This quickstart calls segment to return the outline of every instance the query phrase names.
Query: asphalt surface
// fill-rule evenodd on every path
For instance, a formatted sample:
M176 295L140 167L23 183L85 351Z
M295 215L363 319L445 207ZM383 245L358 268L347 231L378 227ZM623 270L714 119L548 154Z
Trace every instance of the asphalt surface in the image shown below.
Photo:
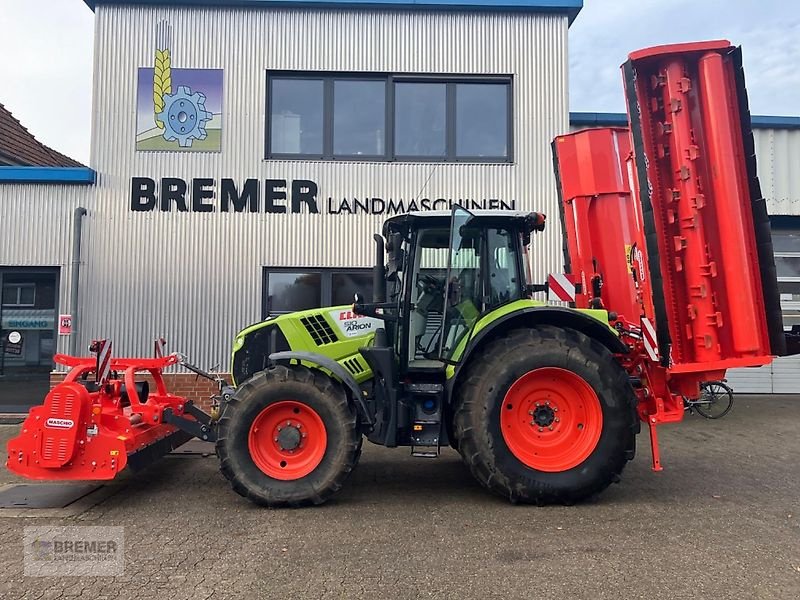
M671 598L800 598L800 397L739 398L730 415L716 422L689 415L683 424L660 428L665 471L656 475L649 470L649 441L645 431L639 438L639 454L624 472L623 480L592 502L570 507L513 506L476 485L456 454L447 450L438 460L412 459L404 449L390 450L367 445L361 462L342 493L320 508L274 511L256 508L232 492L218 471L215 457L170 456L121 484L118 492L99 504L71 516L27 518L0 515L0 597L5 598L328 598L573 598L586 599ZM23 578L22 543L23 525L123 525L125 537L125 575L117 578ZM18 426L2 426L0 436L4 444ZM3 470L0 484L16 480Z

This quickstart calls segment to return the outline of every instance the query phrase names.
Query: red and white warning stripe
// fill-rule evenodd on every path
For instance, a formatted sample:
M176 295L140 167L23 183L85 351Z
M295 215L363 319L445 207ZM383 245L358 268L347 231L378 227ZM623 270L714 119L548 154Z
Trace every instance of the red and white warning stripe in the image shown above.
M96 383L103 384L107 381L110 371L111 351L112 345L111 341L103 339L93 341L91 349L97 354Z
M658 360L658 347L656 331L653 325L649 319L645 317L642 317L642 339L645 350L652 361L657 362Z
M573 282L569 279L567 275L562 273L551 273L548 277L548 300L553 301L574 302L576 298L575 286Z

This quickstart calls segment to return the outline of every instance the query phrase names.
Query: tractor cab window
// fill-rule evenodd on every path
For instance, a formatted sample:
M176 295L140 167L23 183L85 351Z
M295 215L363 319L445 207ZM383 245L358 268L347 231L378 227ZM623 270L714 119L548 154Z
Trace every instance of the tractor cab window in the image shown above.
M409 367L439 366L438 353L444 307L445 280L447 275L449 235L448 229L420 229L417 234L417 251L415 256L413 274L411 281L411 309L409 317Z
M522 295L522 288L519 271L519 259L517 251L516 239L514 233L508 230L497 228L488 228L487 233L488 259L488 267L489 303L492 308L508 302L520 299Z

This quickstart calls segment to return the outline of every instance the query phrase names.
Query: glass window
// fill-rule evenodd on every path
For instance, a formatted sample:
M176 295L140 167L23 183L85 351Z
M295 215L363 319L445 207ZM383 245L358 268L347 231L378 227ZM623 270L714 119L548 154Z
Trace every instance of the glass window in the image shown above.
M775 261L778 278L791 277L800 277L800 255L796 256L785 256L775 255Z
M508 157L508 85L480 83L470 84L461 83L456 85L456 153L458 157Z
M3 286L2 303L7 306L34 306L35 302L35 284L8 284Z
M268 290L267 313L288 312L317 308L321 306L322 293L321 274L317 272L298 273L278 272L271 272L268 276Z
M489 229L487 233L488 253L489 251L488 269L490 293L490 302L493 307L517 299L521 298L518 271L518 259L515 247L515 238L509 231L500 229Z
M331 286L332 288L332 306L353 304L355 292L357 292L368 302L372 301L373 290L372 273L333 273Z
M354 80L335 80L334 85L333 112L333 153L337 156L380 156L385 154L386 81Z
M2 305L14 305L18 304L18 290L17 286L12 286L3 286L2 295Z
M395 154L399 156L414 157L444 157L446 153L446 83L422 83L398 82L395 86Z
M31 285L26 286L20 286L19 291L19 305L28 305L33 306L35 303L35 286Z
M323 155L323 79L283 79L273 78L271 83L270 149L272 153L286 154Z

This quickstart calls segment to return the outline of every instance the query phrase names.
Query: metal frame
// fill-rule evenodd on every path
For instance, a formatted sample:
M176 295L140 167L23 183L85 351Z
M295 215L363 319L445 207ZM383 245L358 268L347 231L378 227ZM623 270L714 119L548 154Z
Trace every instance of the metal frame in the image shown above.
M512 75L487 75L386 73L327 71L301 71L267 70L266 78L265 159L270 160L318 160L334 162L394 162L512 164L514 160L514 83ZM343 80L356 81L386 81L384 139L385 151L383 155L336 155L333 150L334 82ZM323 85L322 119L323 123L323 154L312 153L308 154L273 153L271 149L272 81L276 79L320 80ZM395 153L395 83L440 83L446 85L445 110L445 154L441 156L425 156L399 155ZM456 126L456 89L459 84L502 84L507 86L506 141L507 155L483 157L477 156L458 156L456 150L457 137Z
M6 266L0 265L0 294L4 284L5 276L9 274L22 273L53 274L55 281L54 302L54 322L52 330L54 355L57 354L58 343L59 339L58 332L58 316L60 312L61 296L61 268L57 266L33 266L29 267L19 266ZM2 299L0 296L0 376L4 376L5 372L5 336L3 336L2 320L3 308ZM2 406L2 399L0 399L0 406Z

